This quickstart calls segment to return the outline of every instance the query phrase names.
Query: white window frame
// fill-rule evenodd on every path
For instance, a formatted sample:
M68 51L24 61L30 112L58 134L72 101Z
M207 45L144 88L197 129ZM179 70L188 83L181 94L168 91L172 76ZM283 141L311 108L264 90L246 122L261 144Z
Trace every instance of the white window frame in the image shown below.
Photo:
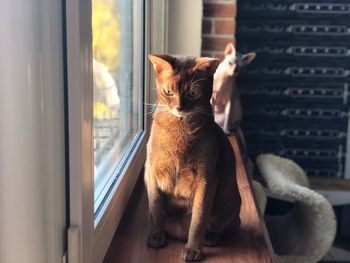
M67 62L69 137L69 211L70 225L68 229L68 262L102 262L126 206L131 193L145 161L146 153L146 144L149 134L151 119L146 113L148 108L144 105L144 131L134 147L126 164L126 168L108 196L101 213L94 219L93 131L92 100L93 102L92 60L91 1L70 0L66 2L67 44ZM159 0L148 1L144 0L145 21L144 32L145 41L144 82L145 87L144 102L153 101L150 85L151 79L148 59L146 55L151 51L151 39L159 38L159 34L165 36L164 32L166 24L165 17L167 1ZM160 19L149 16L152 9L162 13L159 17L163 18L162 34L152 29L155 24L154 19ZM164 52L164 48L152 48L152 51ZM166 43L165 37L162 42L164 47ZM156 42L155 46L160 44Z

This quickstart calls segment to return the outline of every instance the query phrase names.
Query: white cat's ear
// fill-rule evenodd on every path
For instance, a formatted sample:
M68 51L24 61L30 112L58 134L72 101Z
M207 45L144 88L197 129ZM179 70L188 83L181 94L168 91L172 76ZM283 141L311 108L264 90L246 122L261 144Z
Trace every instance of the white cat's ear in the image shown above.
M236 52L235 46L231 43L228 43L225 49L225 53L224 51L225 56L232 55L230 54L235 54Z
M255 52L252 52L242 55L241 61L241 65L239 66L245 66L249 64L255 59L256 55L256 53Z
M193 69L193 71L202 70L207 70L207 71L209 75L213 75L215 72L217 68L220 63L220 60L215 58L206 57L196 58L196 64Z
M151 62L156 73L157 74L161 73L162 72L172 72L173 70L172 63L175 59L175 58L169 55L159 55L151 54L147 56Z

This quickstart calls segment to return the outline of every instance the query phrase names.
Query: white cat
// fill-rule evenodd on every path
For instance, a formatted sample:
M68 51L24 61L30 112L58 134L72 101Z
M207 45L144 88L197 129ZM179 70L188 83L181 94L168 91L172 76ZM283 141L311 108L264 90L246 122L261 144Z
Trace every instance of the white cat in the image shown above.
M226 133L229 133L230 129L235 129L241 120L242 112L239 94L235 81L235 76L238 69L247 65L256 57L256 53L252 52L243 55L236 52L234 45L230 42L225 49L225 58L219 65L214 75L213 90L213 94L211 99L211 103L213 106L215 121Z

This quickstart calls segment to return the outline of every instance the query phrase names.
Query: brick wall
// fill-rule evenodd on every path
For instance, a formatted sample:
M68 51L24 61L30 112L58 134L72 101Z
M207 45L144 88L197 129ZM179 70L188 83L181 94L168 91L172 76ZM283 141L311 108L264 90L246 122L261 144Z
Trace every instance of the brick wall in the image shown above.
M236 0L203 0L203 7L202 30L202 45L201 52L202 56L217 57L222 59L225 47L228 42L234 42L235 26L236 25L235 20L237 10L236 5Z

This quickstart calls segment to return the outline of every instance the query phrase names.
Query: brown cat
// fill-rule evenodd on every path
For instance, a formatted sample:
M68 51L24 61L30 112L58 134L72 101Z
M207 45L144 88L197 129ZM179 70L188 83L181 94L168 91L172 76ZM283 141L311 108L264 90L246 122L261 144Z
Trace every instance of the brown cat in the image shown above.
M235 159L233 151L225 134L222 130L214 121L210 100L212 93L213 75L219 63L218 59L173 56L167 55L149 55L156 74L157 91L159 102L155 112L149 141L147 147L147 156L145 174L145 181L148 194L150 217L150 230L147 242L149 247L158 248L165 246L166 242L166 232L170 235L177 238L186 239L187 243L182 253L182 258L188 262L199 261L203 258L202 247L204 240L209 245L215 245L218 235L229 229L239 226L240 221L239 216L241 200L237 186L235 171Z

